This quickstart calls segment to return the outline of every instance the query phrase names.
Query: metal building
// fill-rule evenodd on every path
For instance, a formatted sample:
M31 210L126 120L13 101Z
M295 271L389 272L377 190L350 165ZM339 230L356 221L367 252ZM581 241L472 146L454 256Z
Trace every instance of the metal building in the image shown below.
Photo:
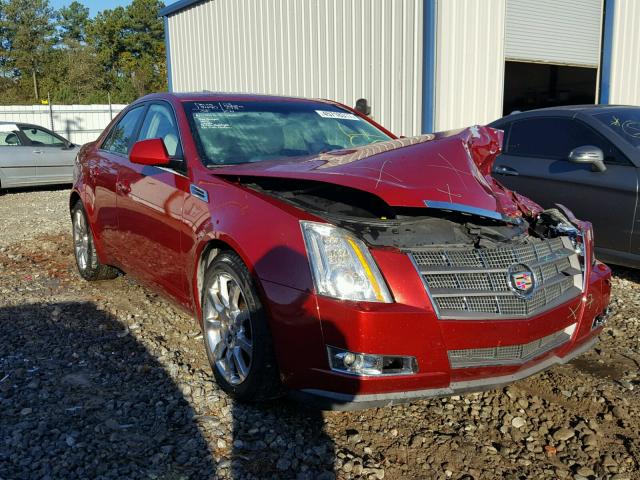
M333 99L353 106L358 98L367 98L375 119L398 134L408 135L485 123L516 110L575 103L640 103L640 6L638 0L430 0L181 0L164 8L169 86L171 91L193 91L208 90L268 93Z

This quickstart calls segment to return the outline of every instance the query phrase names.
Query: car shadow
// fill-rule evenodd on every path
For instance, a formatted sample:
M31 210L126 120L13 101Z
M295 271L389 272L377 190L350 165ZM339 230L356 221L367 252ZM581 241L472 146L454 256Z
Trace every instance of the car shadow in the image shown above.
M124 325L89 302L40 303L0 308L0 479L62 478L148 478L169 479L214 477L217 471L211 453L194 419L194 412L176 385L153 355L128 332Z
M299 480L334 479L335 446L331 437L325 429L325 414L316 404L284 397L270 402L256 403L233 403L233 443L232 479L255 478L294 479ZM326 352L314 301L307 292L272 284L268 307L262 298L270 323L271 334L279 348L279 360L286 356L289 364L314 365L314 369L326 369ZM288 265L288 271L295 272L299 269L308 269L308 259L287 246L279 246L265 253L254 265L253 278L259 277L256 271L273 271L284 265ZM291 278L291 284L302 277L296 274ZM263 288L268 282L262 282Z
M336 454L331 435L326 430L325 413L313 406L284 398L262 403L227 402L232 424L232 435L212 438L201 428L193 407L156 357L129 332L126 325L89 302L37 303L0 307L0 472L0 479L65 478L154 478L164 480L226 478L320 479L333 480ZM284 308L300 308L309 298L304 294ZM226 448L219 447L221 438L228 444ZM295 335L303 333L292 326Z
M307 408L302 404L285 399L257 404L246 404L234 402L232 409L233 421L233 431L232 478L237 479L254 478L295 479L300 480L335 479L333 471L335 454L333 441L324 429L323 412L314 408Z

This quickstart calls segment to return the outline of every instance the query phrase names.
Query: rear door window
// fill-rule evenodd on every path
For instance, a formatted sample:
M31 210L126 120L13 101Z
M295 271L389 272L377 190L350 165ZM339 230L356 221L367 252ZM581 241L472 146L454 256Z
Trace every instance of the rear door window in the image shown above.
M134 108L125 114L123 117L111 131L101 147L104 150L120 155L128 155L134 141L138 126L144 112L145 105Z

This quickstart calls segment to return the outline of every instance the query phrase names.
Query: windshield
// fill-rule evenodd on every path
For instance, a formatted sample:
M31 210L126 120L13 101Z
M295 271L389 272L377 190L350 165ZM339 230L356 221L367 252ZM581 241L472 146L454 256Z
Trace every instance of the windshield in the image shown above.
M332 150L356 147L392 139L365 120L345 110L329 104L308 102L275 102L185 102L185 109L204 162L209 165L223 165L256 162L291 157L313 155Z
M612 112L593 115L594 117L635 147L640 149L640 109L625 108Z

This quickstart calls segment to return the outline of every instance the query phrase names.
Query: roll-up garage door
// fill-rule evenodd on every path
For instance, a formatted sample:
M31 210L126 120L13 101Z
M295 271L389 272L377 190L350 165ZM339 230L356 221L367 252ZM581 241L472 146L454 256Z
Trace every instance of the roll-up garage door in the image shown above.
M506 0L505 55L507 60L530 62L543 62L559 64L598 67L600 58L600 46L603 0Z

